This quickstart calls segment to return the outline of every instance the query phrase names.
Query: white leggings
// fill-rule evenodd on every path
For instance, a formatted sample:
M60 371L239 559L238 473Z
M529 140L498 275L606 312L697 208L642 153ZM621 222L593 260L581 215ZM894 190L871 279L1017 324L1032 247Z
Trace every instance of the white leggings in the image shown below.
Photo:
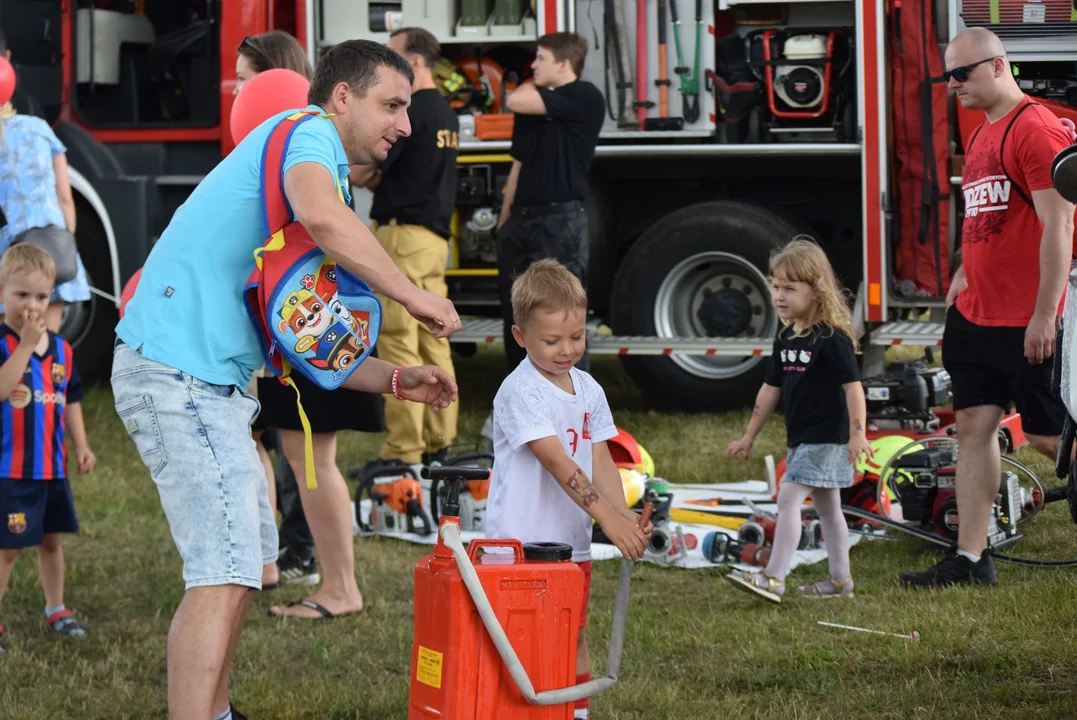
M771 555L766 571L778 581L784 581L802 532L801 509L806 499L811 496L820 520L829 562L830 576L840 581L850 576L848 527L840 507L840 490L836 488L816 488L790 481L782 482L777 499L778 515Z

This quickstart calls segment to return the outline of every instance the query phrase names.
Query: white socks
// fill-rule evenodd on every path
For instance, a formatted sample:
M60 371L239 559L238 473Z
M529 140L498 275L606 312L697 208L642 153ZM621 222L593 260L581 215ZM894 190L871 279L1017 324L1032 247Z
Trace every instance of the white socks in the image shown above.
M214 716L212 720L232 720L231 705L222 713Z
M967 558L973 563L978 563L981 559L981 555L974 555L963 550L958 550L957 553L959 555Z
M801 510L806 499L811 496L821 524L829 562L830 575L840 582L850 576L849 545L848 527L840 507L840 490L836 488L815 488L793 482L783 482L777 499L778 517L770 560L766 569L777 581L784 581L802 533L802 517Z
M805 500L812 492L813 488L790 481L782 483L778 496L777 524L769 562L766 569L768 573L778 581L784 581L788 573L792 558L796 550L802 530L801 509Z
M839 582L851 576L849 554L850 548L848 526L841 510L840 490L836 488L815 488L812 493L813 503L819 516L828 557L830 576Z

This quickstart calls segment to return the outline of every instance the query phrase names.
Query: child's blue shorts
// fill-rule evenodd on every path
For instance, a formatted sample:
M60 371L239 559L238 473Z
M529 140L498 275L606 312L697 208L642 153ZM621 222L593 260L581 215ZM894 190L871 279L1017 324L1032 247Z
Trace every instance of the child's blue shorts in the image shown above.
M0 479L0 548L18 548L35 547L41 545L44 535L51 533L77 533L79 528L69 483L67 479L49 480L24 480Z

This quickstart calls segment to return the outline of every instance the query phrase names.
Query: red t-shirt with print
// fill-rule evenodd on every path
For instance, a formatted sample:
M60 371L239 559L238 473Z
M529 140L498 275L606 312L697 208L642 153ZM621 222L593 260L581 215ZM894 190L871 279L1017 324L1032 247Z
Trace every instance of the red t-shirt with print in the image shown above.
M1011 112L993 123L985 121L974 133L967 147L962 189L965 203L965 215L962 230L962 262L968 281L968 288L960 293L956 302L961 314L976 325L1026 327L1034 312L1039 280L1039 249L1044 228L1031 202L1031 192L1053 188L1050 172L1052 161L1059 151L1070 145L1070 133L1051 111L1025 97ZM1005 134L1004 158L999 152ZM1017 187L1012 186L1006 171Z

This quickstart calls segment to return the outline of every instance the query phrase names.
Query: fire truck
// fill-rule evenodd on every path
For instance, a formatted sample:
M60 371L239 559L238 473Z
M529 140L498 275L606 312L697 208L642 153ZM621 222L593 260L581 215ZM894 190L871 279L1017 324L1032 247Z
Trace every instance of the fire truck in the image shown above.
M107 379L118 296L180 204L232 146L228 123L235 82L236 50L244 37L279 28L298 37L314 63L327 48L350 37L386 41L393 26L423 26L443 44L438 80L461 118L458 196L448 272L451 297L468 319L452 340L461 354L500 340L495 227L510 159L511 115L503 111L504 96L527 76L538 36L569 29L587 38L589 50L582 77L604 91L608 108L589 183L591 353L619 355L629 375L655 406L691 411L729 409L751 403L763 375L779 320L770 305L766 271L769 255L800 232L823 244L850 298L866 373L881 369L884 350L894 344L941 345L943 300L964 214L960 185L961 149L983 114L963 111L946 97L939 53L964 27L987 26L1002 37L1023 88L1060 114L1077 118L1077 11L1069 0L660 0L0 0L0 23L7 36L20 83L67 147L78 211L78 243L95 291L92 301L71 306L63 322L87 378ZM911 216L897 197L920 184L934 211ZM936 96L931 111L902 109L924 81ZM923 262L937 282L910 282L910 263ZM915 59L924 77L897 77ZM356 189L356 212L363 216L364 192ZM921 159L909 162L909 142Z

